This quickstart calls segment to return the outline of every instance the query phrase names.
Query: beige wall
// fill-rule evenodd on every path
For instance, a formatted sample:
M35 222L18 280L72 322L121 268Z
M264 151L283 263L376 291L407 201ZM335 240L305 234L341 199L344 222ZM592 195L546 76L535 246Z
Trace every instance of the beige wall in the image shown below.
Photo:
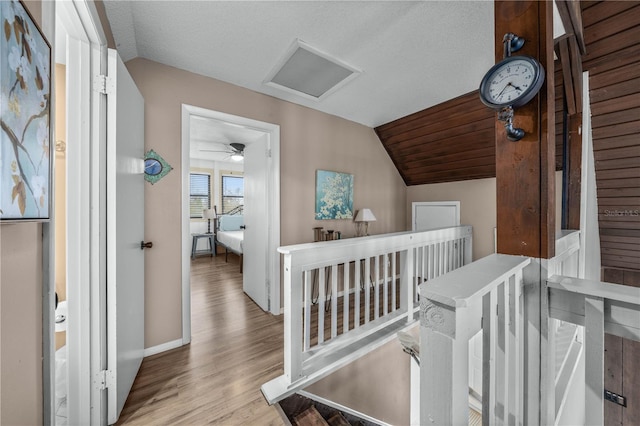
M22 223L18 224L0 224L0 425L30 425L41 424L43 419L42 382L42 290L43 283L42 270L42 225L35 223ZM26 5L36 22L41 23L41 1L27 1Z
M1 338L0 351L1 370L0 377L0 425L15 425L20 424L33 425L42 423L42 260L42 226L34 223L0 225L0 334Z
M460 201L460 216L461 224L473 226L473 256L474 260L484 257L494 252L494 229L496 225L496 178L491 178L475 180L412 186L407 187L407 224L411 225L411 203L425 201Z
M175 169L156 185L145 185L145 239L154 242L154 249L145 252L145 347L152 347L181 338L181 166L181 107L183 103L280 125L281 135L281 245L313 241L313 226L322 226L340 231L347 235L354 235L353 221L314 221L315 170L322 169L354 173L354 209L371 208L378 219L370 228L371 234L406 230L406 188L398 173L372 129L358 124L216 80L143 59L138 58L128 62L127 66L145 99L145 149L154 149Z
M55 173L54 182L55 190L55 248L56 252L55 261L55 287L60 300L66 300L66 152L61 152L55 151ZM58 141L63 141L66 145L66 66L62 64L55 64L55 87L54 87L56 99L55 110L55 129L54 144Z
M377 419L393 425L408 425L410 420L410 356L403 351L398 339L393 340L340 369L305 389L312 394L330 400ZM419 328L417 324L406 331L419 341Z
M473 225L473 256L474 260L484 257L494 252L494 229L496 225L497 208L496 203L496 178L491 178L475 180L412 186L407 187L407 225L411 228L411 203L423 201L461 201L461 225ZM559 232L561 226L562 194L562 172L558 171L555 176L556 206L556 227Z
M66 149L63 153L56 150L54 152L55 169L54 173L55 203L54 213L55 217L55 289L60 301L66 300L66 188ZM66 66L62 64L55 64L55 126L54 147L57 140L66 143ZM55 350L61 348L66 342L66 331L55 332Z

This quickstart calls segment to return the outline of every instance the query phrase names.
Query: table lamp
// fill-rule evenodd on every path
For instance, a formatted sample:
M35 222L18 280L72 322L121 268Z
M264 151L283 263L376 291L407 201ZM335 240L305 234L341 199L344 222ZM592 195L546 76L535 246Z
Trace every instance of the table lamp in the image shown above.
M207 234L211 234L210 223L211 219L215 219L216 217L216 213L215 208L213 209L204 209L203 212L202 217L208 221L208 225Z
M356 224L356 236L368 236L368 223L376 220L376 218L370 209L365 208L360 210L356 216L355 220Z

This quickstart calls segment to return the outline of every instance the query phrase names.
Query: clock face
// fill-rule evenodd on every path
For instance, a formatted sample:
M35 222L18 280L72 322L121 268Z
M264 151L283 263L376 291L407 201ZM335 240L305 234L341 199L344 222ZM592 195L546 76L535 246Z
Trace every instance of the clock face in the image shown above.
M493 108L501 108L507 106L518 107L524 105L534 97L541 87L544 80L544 73L540 64L534 59L527 56L513 56L505 59L497 64L489 70L483 79L480 88L480 96L483 103Z

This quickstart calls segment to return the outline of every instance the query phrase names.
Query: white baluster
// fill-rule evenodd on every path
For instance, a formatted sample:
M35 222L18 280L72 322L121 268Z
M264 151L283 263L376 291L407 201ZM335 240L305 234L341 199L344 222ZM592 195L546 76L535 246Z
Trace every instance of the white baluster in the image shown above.
M363 281L363 277L361 276L361 272L362 264L363 260L356 260L354 267L354 323L354 329L360 328L360 306L361 284Z
M337 310L338 288L338 278L337 280L338 272L338 264L331 266L331 283L332 287L331 298L331 338L337 337Z
M349 312L350 290L350 262L345 262L343 269L343 333L347 333L349 330ZM357 260L355 264L357 266ZM357 282L356 287L357 289Z
M304 295L304 350L307 351L310 347L311 323L311 312L313 295L312 276L317 277L317 270L310 271L306 270L304 273L304 284L305 288Z
M380 293L379 289L380 279L380 256L376 254L374 265L375 268L374 281L375 282L374 287L375 292L374 299L374 305L375 309L374 314L374 319L379 318L380 314Z
M326 296L326 290L325 271L325 267L320 267L318 277L319 275L318 283L319 293L317 305L318 307L318 316L317 314L318 322L318 345L324 342L324 317L325 309L324 311Z
M364 321L366 325L370 320L370 279L371 281L370 266L371 260L369 257L365 259L364 287L365 285L365 303L364 310L365 308L364 317Z

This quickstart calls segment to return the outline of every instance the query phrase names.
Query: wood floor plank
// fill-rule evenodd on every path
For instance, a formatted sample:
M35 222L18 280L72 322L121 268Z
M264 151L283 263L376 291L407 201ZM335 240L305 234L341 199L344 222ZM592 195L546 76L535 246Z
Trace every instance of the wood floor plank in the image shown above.
M225 425L280 425L284 424L277 410L266 403L260 391L260 386L270 380L283 374L283 319L263 311L242 292L242 276L238 270L235 255L225 264L223 256L197 258L191 262L192 312L192 344L160 354L145 358L119 420L118 425L218 424Z

